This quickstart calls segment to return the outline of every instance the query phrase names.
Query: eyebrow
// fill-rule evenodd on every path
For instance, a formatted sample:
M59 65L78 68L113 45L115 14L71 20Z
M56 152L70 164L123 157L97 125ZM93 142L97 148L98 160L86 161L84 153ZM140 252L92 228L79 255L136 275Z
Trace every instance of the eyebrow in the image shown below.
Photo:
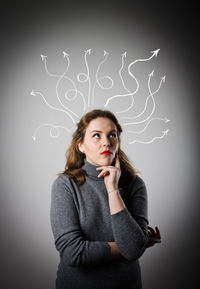
M102 131L98 130L93 130L89 133L97 132L102 133ZM117 132L117 131L118 130L114 129L110 131L109 132L109 133L114 132L118 133Z

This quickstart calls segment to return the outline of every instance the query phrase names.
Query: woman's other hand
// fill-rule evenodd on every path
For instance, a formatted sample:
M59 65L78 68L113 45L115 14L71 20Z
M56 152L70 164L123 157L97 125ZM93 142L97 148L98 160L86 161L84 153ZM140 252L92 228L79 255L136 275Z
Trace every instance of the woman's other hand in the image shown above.
M160 232L157 226L155 227L155 231L152 227L148 226L149 240L148 245L147 243L147 248L153 246L157 243L161 243L161 237Z

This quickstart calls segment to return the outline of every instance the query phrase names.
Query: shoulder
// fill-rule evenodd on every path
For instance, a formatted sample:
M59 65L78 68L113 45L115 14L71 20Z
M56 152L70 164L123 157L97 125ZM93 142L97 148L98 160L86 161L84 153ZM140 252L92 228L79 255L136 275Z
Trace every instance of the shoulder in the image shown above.
M67 186L70 181L68 177L63 175L59 175L52 183L52 188L55 188L61 186Z
M136 175L136 176L132 182L130 182L129 187L130 188L128 188L131 194L131 195L140 194L146 195L147 193L146 186L144 180L138 175Z
M68 194L68 195L72 194L74 189L73 188L73 183L72 185L73 180L69 177L64 175L59 175L52 183L51 189L52 195L53 196L63 196Z
M135 177L130 180L129 181L126 185L125 187L131 188L135 187L133 188L144 187L146 186L144 180L138 175L135 176Z
M135 186L138 187L146 187L144 180L138 175L136 175L135 182Z

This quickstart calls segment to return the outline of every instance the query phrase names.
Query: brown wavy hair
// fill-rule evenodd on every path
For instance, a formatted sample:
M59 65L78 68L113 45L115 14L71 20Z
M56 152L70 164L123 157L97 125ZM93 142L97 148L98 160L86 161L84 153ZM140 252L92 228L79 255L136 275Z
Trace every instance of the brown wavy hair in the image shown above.
M77 124L77 128L73 135L72 140L70 147L66 150L66 156L67 162L66 160L65 170L57 175L64 175L69 177L73 179L80 185L85 182L85 178L86 172L82 169L83 163L84 165L85 154L80 151L78 147L78 143L84 142L84 138L86 129L91 121L99 117L103 118L107 118L111 120L115 125L117 129L117 133L119 141L118 157L119 157L121 172L121 176L119 181L119 185L121 186L130 181L134 179L137 173L131 164L128 158L124 152L120 148L120 135L122 132L122 128L114 114L110 111L106 110L96 109L85 114L80 120Z

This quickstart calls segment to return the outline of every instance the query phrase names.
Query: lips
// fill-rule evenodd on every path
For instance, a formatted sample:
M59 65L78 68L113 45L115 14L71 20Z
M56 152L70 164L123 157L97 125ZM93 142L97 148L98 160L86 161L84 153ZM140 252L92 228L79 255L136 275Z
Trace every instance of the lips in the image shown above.
M103 155L109 155L113 153L109 150L106 150L101 153Z

